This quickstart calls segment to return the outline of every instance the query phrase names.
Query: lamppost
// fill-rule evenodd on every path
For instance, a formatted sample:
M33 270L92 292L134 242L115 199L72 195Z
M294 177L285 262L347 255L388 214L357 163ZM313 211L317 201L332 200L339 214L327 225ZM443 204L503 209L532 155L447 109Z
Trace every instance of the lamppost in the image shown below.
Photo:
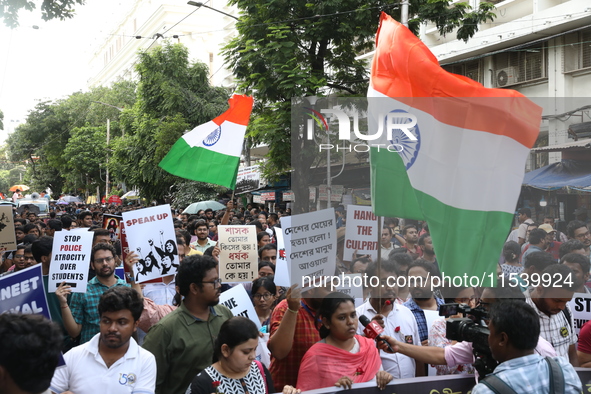
M189 0L187 4L198 7L198 8L203 7L208 8L222 14L227 16L236 20L239 20L239 18L235 16L222 11L209 6L201 2L190 1Z

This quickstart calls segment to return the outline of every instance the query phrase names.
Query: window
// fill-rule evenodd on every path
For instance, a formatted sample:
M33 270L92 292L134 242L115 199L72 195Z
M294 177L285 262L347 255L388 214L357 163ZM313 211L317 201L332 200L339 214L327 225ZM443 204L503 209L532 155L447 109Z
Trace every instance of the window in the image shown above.
M546 44L533 47L528 47L496 54L493 59L494 67L494 78L493 83L495 87L503 87L546 78Z
M447 71L456 74L465 76L478 82L483 84L483 76L482 69L480 61L477 60L444 66L442 67Z

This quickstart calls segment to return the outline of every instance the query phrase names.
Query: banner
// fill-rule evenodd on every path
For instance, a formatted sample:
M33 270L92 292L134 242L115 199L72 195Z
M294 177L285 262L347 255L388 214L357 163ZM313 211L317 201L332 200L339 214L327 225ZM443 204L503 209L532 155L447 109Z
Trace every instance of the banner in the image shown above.
M4 247L7 251L11 251L16 250L16 241L14 228L13 213L13 207L10 203L6 205L0 205L0 247Z
M221 294L219 300L219 304L227 307L232 312L234 316L240 316L245 317L254 322L259 330L261 329L260 321L256 312L252 300L241 283L222 293Z
M218 243L220 250L220 277L223 282L250 282L258 277L258 256L256 227L251 225L235 226L228 226L220 225L218 228Z
M121 230L120 222L121 222L123 216L107 214L103 214L103 223L102 228L109 230L111 239L113 242L120 238Z
M0 277L0 314L7 312L12 313L18 312L26 314L40 314L51 320L42 278L42 268L40 263L30 267L14 273Z
M349 205L347 208L345 240L343 258L344 261L351 261L352 256L355 251L360 255L370 255L373 261L376 261L378 248L380 244L381 237L378 233L378 222L377 217L372 212L371 206Z
M235 194L240 194L245 193L251 191L257 190L261 187L260 184L261 176L258 164L253 166L245 167L238 170L236 183Z
M580 330L587 321L591 320L591 294L581 293L574 293L572 300L568 303L572 314L572 318L575 331L578 336L580 331Z
M128 251L133 251L139 255L139 260L134 267L135 281L139 283L176 273L179 265L178 253L170 206L162 205L123 213L123 219L128 247Z
M285 245L286 254L292 283L300 283L304 289L310 288L309 282L312 277L334 275L336 263L336 226L334 209L331 208L314 212L280 218Z
M85 293L87 286L93 239L93 233L88 231L56 231L53 238L52 257L49 271L48 292L55 292L58 286L63 282L71 286L72 292Z

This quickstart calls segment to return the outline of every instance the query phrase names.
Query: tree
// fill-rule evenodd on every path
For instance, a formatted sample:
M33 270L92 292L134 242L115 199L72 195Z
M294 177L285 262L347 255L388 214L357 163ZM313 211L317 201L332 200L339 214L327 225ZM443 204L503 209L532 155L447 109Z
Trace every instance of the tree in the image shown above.
M57 18L63 20L74 17L75 10L72 7L76 4L84 5L85 0L42 0L41 7L42 19L46 21ZM5 25L11 28L19 27L18 18L18 12L23 9L30 11L34 10L39 2L38 0L37 2L30 0L0 0L0 16L4 21Z
M239 88L255 97L254 120L248 128L248 136L254 144L265 143L270 147L263 173L270 181L291 169L300 174L308 171L312 159L309 155L311 142L301 139L298 132L291 138L291 98L308 96L334 94L344 96L364 96L368 86L368 71L366 61L358 59L357 55L372 49L381 10L385 11L399 19L399 1L373 0L362 2L354 0L310 0L305 2L290 0L231 0L243 13L236 26L239 34L225 48L225 56L239 82ZM493 19L492 4L482 1L478 10L472 11L467 3L456 3L450 6L451 0L411 0L409 14L417 16L408 22L411 29L416 33L422 21L433 21L441 33L446 34L456 30L458 39L466 40L477 31L479 23ZM307 198L303 197L306 192L303 183L294 185L292 177L292 188L296 194L296 210ZM300 157L291 157L292 152L301 153Z
M228 94L224 89L210 86L208 67L201 63L189 63L187 48L180 44L172 44L165 42L163 46L139 54L139 61L136 67L139 77L136 102L132 109L124 112L123 121L126 132L124 137L117 138L113 141L114 159L110 163L111 172L130 185L137 186L142 196L150 200L163 201L165 197L176 192L175 183L185 181L160 169L157 165L168 152L173 144L188 130L198 125L209 121L226 110Z
M4 115L1 109L0 111L0 130L4 130L3 127L3 123Z

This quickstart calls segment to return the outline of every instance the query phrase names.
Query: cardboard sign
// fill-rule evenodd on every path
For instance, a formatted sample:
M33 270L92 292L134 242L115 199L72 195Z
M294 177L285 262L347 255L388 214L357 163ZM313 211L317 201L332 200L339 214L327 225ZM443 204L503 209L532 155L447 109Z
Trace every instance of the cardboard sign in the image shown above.
M292 284L290 280L288 263L286 256L284 239L282 231L278 231L278 227L276 233L277 247L277 251L276 268L275 273L274 282L277 286L290 287Z
M258 277L258 255L256 227L248 225L242 226L226 226L220 225L218 228L218 243L220 250L220 254L219 258L220 264L220 276L223 282L250 282Z
M63 282L71 286L72 292L85 293L87 285L93 238L94 233L87 231L56 231L53 238L52 257L49 271L48 292L55 292L58 286Z
M40 314L49 319L51 318L47 302L43 284L41 263L2 277L0 277L0 314L7 312L12 313L18 312L26 314Z
M362 274L356 273L358 274L344 274L340 276L340 286L335 286L333 291L338 291L348 295L355 299L355 307L358 307L364 304L363 293L363 279Z
M343 260L347 261L351 261L352 254L356 251L360 255L370 255L374 262L377 258L377 252L380 245L381 235L378 234L378 217L374 215L370 206L349 205L347 208L345 240L344 247Z
M568 303L572 314L572 319L576 334L579 335L580 330L587 321L591 320L591 294L583 293L574 293L572 300Z
M180 263L171 212L169 205L162 205L123 213L123 220L129 252L133 251L139 255L139 260L134 267L135 281L139 283L169 275L175 274Z
M254 322L259 330L261 329L261 324L251 299L242 284L239 284L224 292L220 295L219 304L227 307L232 312L234 316L242 316L247 318Z
M107 214L103 214L103 228L109 230L111 239L113 242L120 238L121 231L121 227L120 223L122 219L122 216Z
M17 245L16 240L14 226L12 205L0 205L0 247L4 248L8 251L16 250Z
M336 263L336 228L334 208L281 218L281 225L285 243L286 255L290 272L290 278L293 283L300 283L304 290L311 287L310 283L312 278L330 275L334 275Z

